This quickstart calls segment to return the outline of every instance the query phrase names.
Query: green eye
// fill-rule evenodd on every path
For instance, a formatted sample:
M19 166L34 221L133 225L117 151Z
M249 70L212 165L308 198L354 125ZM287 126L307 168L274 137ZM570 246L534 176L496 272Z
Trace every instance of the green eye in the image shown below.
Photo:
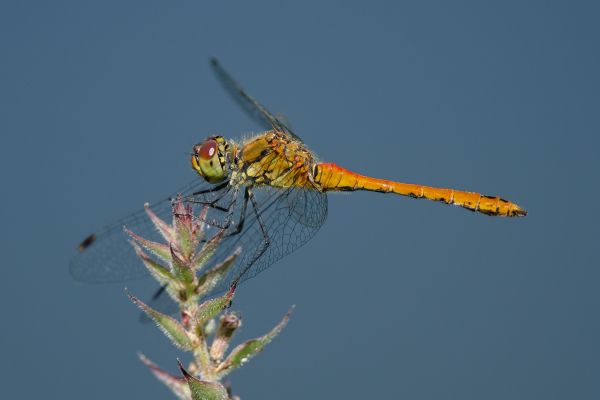
M209 160L200 159L199 163L202 174L209 183L218 182L224 179L224 175L225 175L217 154Z

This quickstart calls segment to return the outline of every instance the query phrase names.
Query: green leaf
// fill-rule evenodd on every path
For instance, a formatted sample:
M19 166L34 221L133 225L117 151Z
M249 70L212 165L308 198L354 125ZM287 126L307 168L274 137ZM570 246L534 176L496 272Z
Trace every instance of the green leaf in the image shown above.
M169 246L159 243L148 240L141 237L137 235L125 227L124 230L134 241L166 263L168 263L171 261L170 252Z
M212 382L202 381L188 373L179 360L178 361L179 368L188 384L191 394L193 400L228 400L229 396L225 387L217 382Z
M182 282L186 284L193 282L195 276L193 270L189 267L189 263L188 263L177 254L173 246L170 246L171 259L171 263L173 271L176 277Z
M166 336L172 341L174 345L183 350L190 351L192 348L192 343L183 326L175 319L167 315L161 313L153 309L131 294L128 295L131 301L135 304L145 313L156 322L157 326L161 329Z
M180 195L175 200L172 207L173 213L173 225L176 235L176 243L184 258L188 259L191 257L197 243L193 230L193 214L191 206L184 204Z
M166 386L181 400L189 400L191 397L191 392L187 382L184 377L175 376L163 370L142 354L138 354L140 359L150 370L155 377Z
M196 293L201 296L205 293L207 293L215 287L219 282L227 273L241 252L241 248L238 247L234 253L219 264L204 273L199 277L198 282L198 287Z
M235 291L235 285L230 288L230 289L225 295L212 299L207 300L201 304L200 304L194 317L194 323L198 329L202 329L207 322L218 315L220 312L228 306L232 299Z
M144 253L140 246L136 242L132 241L130 242L139 258L141 259L146 267L155 279L162 285L168 284L173 282L174 278L169 269L169 268L154 260Z
M228 357L214 370L219 373L219 377L223 377L244 364L264 349L264 347L276 337L283 329L287 325L294 307L292 307L279 323L268 333L261 337L247 341L234 348Z
M165 287L166 291L176 304L181 301L181 297L180 297L182 286L167 267L149 257L135 242L131 241L131 243L137 255L141 258L145 265L152 275L161 285Z
M144 207L147 214L159 232L168 244L174 242L176 237L174 230L164 221L157 216L151 209L148 203L144 203Z
M224 235L224 231L220 231L204 244L201 251L196 254L192 260L191 268L196 271L203 267L206 262L214 253L218 247L218 246Z

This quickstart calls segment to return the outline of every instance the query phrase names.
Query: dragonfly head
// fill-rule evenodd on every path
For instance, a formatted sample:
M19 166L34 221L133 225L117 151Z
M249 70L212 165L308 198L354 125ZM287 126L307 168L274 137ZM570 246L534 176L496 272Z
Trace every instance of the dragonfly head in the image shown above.
M197 144L193 147L192 157L191 161L193 169L209 183L219 183L226 179L229 173L229 157L230 147L226 140L221 136L210 136L201 143Z

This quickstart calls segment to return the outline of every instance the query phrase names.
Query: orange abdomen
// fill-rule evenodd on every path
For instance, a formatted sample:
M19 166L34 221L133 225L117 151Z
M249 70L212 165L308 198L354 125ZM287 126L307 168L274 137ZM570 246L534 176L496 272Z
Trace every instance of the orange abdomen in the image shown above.
M452 189L438 188L420 185L402 183L364 176L342 168L332 163L318 163L314 169L314 181L325 191L346 191L363 190L397 194L417 198L424 198L456 205L470 210L479 212L489 215L514 217L527 215L527 211L514 203L496 196L489 196L474 192L468 192Z

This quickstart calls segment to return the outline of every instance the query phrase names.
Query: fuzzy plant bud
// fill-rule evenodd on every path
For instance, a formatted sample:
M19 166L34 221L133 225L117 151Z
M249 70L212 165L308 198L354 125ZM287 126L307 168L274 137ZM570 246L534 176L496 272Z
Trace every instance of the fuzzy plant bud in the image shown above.
M249 340L239 345L233 349L227 358L216 367L216 371L219 375L220 378L222 378L234 370L245 364L252 358L262 351L283 329L287 325L294 307L292 307L279 323L269 332L261 337Z
M240 317L234 313L226 313L220 317L220 324L217 333L216 333L210 349L210 354L213 360L220 361L228 347L231 340L236 330L240 327L242 322Z
M189 260L191 257L200 239L200 236L196 230L196 225L194 222L194 217L191 206L182 202L179 195L174 201L172 206L173 214L173 222L176 241L171 244L176 247L184 259Z

